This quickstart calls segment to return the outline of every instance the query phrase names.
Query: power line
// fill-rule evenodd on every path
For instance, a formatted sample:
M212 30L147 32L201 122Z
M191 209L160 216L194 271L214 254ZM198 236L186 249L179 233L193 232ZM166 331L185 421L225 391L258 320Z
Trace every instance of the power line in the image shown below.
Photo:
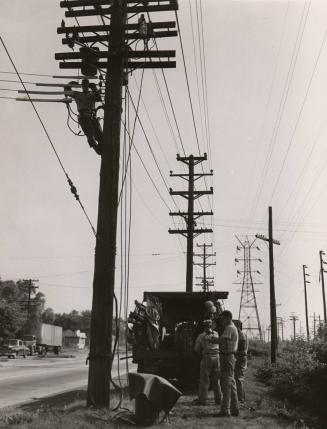
M327 30L326 30L319 50L309 82L306 91L296 122L292 134L291 138L288 145L286 153L284 157L283 162L278 175L273 191L271 196L270 201L271 202L274 196L281 176L284 169L285 165L289 152L294 140L298 125L300 121L309 92L310 91L312 82L316 72L319 61L325 42L327 34Z
M64 173L70 187L70 189L81 208L91 228L94 235L97 236L96 231L83 205L77 192L77 190L65 169L57 151L47 130L42 119L41 118L36 108L34 103L30 97L29 93L27 92L27 96L34 110L45 133L55 155L63 172ZM25 91L27 91L25 85L21 78L19 73L11 56L1 36L0 35L0 40L11 63Z
M259 201L267 175L273 152L275 148L277 141L277 137L282 118L286 104L294 73L295 68L297 61L301 45L306 24L311 4L311 1L308 6L305 18L304 17L307 2L304 5L298 30L297 35L292 53L291 61L288 70L287 75L279 105L277 115L269 145L268 151L265 160L262 170L257 192L255 198L253 211L250 213L254 213L258 205ZM304 24L302 24L304 19Z

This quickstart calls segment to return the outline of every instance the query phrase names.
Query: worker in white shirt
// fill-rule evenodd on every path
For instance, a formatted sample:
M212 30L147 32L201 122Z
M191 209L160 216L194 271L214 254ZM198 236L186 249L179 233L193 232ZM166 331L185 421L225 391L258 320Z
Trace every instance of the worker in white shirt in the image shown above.
M218 339L214 338L210 339L211 342L220 344L220 354L221 374L220 378L223 397L222 400L221 409L217 416L220 417L228 417L232 415L235 416L239 415L239 409L236 384L234 376L235 363L235 359L234 355L237 350L238 344L238 332L232 320L232 313L226 309L221 315L222 324L224 328L222 335Z
M199 396L198 400L192 402L196 405L206 405L209 386L211 381L214 393L215 403L220 405L221 401L221 390L219 378L220 374L219 353L219 347L217 343L211 342L211 339L218 339L218 335L216 331L212 330L212 320L203 320L204 331L197 337L195 344L195 350L197 353L201 353L202 357L200 367Z

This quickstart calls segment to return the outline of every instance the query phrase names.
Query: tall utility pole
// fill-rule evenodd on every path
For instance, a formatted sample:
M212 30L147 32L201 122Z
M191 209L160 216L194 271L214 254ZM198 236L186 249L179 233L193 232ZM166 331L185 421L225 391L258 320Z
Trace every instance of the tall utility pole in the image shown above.
M201 196L206 195L213 194L213 189L211 186L210 190L195 190L195 181L206 176L212 176L214 172L206 173L194 173L194 167L198 164L208 159L205 152L203 156L195 156L191 155L187 157L181 157L177 153L177 160L187 165L189 170L187 174L173 174L172 170L169 175L172 177L179 177L187 181L188 181L188 191L173 191L170 187L170 195L174 195L181 196L188 200L188 212L170 212L170 216L179 216L185 219L186 225L186 229L169 229L169 234L180 234L187 238L187 253L186 276L186 292L193 292L193 246L194 238L200 234L213 232L212 228L196 228L196 220L202 216L207 215L213 215L213 211L208 211L194 212L194 201Z
M40 288L33 283L35 283L39 281L35 279L34 280L30 279L26 280L24 280L25 283L26 281L28 292L28 297L26 301L27 309L27 313L26 320L27 324L28 324L30 317L31 298L32 291L34 293L36 289Z
M324 264L327 264L323 259L323 255L325 255L325 253L321 250L319 251L320 259L320 276L322 284L322 291L323 301L324 319L324 323L327 323L326 304L325 288L324 279L324 273L326 272L324 269Z
M307 274L306 271L307 266L305 265L303 265L303 273L304 285L305 303L305 308L306 324L306 328L307 338L308 342L310 338L309 326L308 311L307 294L307 290L306 286L308 282L309 283L311 282L306 279L307 276L310 276L310 274Z
M58 33L67 35L63 42L71 47L82 46L79 52L63 53L56 54L55 59L64 61L58 65L63 69L80 69L84 75L83 66L92 66L91 70L107 69L105 89L103 135L101 158L96 247L95 256L91 326L91 337L89 359L89 371L87 397L87 406L110 407L110 390L111 368L113 359L112 350L113 306L115 279L116 236L117 222L119 173L120 141L122 102L122 86L127 83L128 73L133 69L175 67L177 63L168 60L175 55L175 51L148 50L145 41L143 50L133 50L133 40L145 40L145 36L139 30L137 15L142 13L177 10L177 0L151 0L141 3L137 0L66 0L60 2L60 6L68 9L64 15L69 18L100 16L104 25L75 26L69 27L64 24L58 29ZM156 38L155 28L171 28L175 26L165 22L149 23L151 30L151 38ZM110 25L105 25L104 20L110 18ZM157 37L169 36L168 31L164 33ZM96 47L97 42L100 47L106 46L105 50ZM132 23L128 18L134 18L136 22ZM168 57L167 61L163 61L163 57ZM160 61L152 61L156 57ZM66 60L82 60L78 62ZM132 62L131 59L140 59Z
M277 327L276 304L275 294L274 271L274 267L273 244L281 245L279 241L273 239L273 229L272 208L273 207L269 206L268 215L269 213L268 225L269 233L269 237L267 238L261 234L257 234L256 237L265 241L269 241L269 257L270 279L270 308L271 330L271 363L276 363L277 338Z
M262 262L261 258L251 258L251 250L253 249L256 239L254 239L251 243L247 235L244 241L242 241L236 236L236 238L240 244L241 248L237 245L237 251L243 249L243 258L235 257L235 263L242 262L243 264L243 270L237 270L238 275L242 273L242 282L234 282L234 284L242 284L239 312L239 319L243 325L243 329L247 334L249 338L253 336L253 332L257 332L261 341L262 341L262 332L256 298L254 286L262 283L253 281L252 273L260 274L260 271L256 270L252 270L252 262L257 261ZM258 246L256 246L256 250L260 250Z
M210 266L216 265L216 262L211 262L211 263L206 260L209 259L207 258L216 256L216 252L214 253L207 253L207 248L212 248L213 244L208 244L204 243L203 245L197 244L197 248L198 247L203 249L203 253L198 254L194 253L194 256L198 256L198 257L202 258L202 262L198 263L194 263L195 266L201 266L203 270L203 277L198 277L196 278L201 279L201 283L197 284L201 286L204 292L208 292L209 290L209 286L213 286L213 277L208 277L207 274L207 268Z
M293 326L293 338L295 342L296 336L296 321L298 320L298 316L297 316L294 314L293 313L290 317L291 322L292 320Z

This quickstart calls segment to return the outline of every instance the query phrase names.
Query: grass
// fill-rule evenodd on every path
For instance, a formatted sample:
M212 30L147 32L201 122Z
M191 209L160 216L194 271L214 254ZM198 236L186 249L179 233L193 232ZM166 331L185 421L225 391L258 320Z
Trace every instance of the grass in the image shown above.
M154 425L153 428L200 429L220 428L237 429L261 429L295 428L302 429L308 428L304 423L285 409L284 405L269 398L267 387L255 379L254 372L263 360L255 357L251 362L247 373L246 386L247 405L254 408L254 412L246 408L241 408L241 413L239 417L221 418L214 417L213 414L219 411L213 400L212 392L209 392L209 405L205 407L191 405L192 400L196 397L195 393L181 397L170 415L170 421ZM110 412L103 410L85 409L85 391L75 391L45 399L14 409L0 412L0 428L11 429L51 429L55 428L76 429L102 429L110 427L120 429L125 429L132 425L128 422L131 418L134 404L126 398L122 404L123 409L118 412ZM117 402L117 396L113 395L112 402L113 407Z

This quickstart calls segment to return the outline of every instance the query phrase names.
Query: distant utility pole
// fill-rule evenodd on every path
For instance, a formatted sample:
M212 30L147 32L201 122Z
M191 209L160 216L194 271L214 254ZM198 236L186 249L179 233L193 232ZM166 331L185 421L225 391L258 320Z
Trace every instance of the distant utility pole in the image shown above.
M36 292L34 291L39 288L39 287L34 284L35 283L39 281L40 280L34 279L35 280L29 279L23 281L27 283L26 284L28 289L28 296L26 304L27 304L27 315L26 320L28 324L30 317L31 298L31 296L32 292Z
M188 191L173 191L170 187L170 195L174 195L183 197L188 200L188 212L170 212L170 216L179 216L185 219L186 225L186 229L169 229L169 234L180 234L187 238L187 253L186 276L186 292L193 292L193 247L194 237L195 237L203 233L210 233L214 231L210 228L196 228L196 220L202 216L207 215L213 215L213 211L208 211L194 212L194 201L201 196L213 194L213 189L211 186L210 190L195 190L195 181L202 177L214 175L212 170L208 173L194 173L194 167L198 164L208 159L205 152L203 156L195 156L191 155L187 157L181 157L177 153L177 160L187 165L189 170L188 174L173 174L172 170L169 175L172 177L179 177L187 181L188 181Z
M57 33L66 35L62 42L73 48L75 44L80 47L79 51L56 54L55 58L63 61L58 65L63 69L81 69L83 75L96 75L101 69L106 69L103 133L101 157L99 197L98 203L97 236L96 240L92 306L87 401L87 406L110 407L110 383L113 358L112 350L113 306L115 278L116 239L117 223L121 124L122 104L122 86L128 83L127 75L135 69L176 67L176 63L168 59L175 56L175 51L148 50L147 41L158 37L170 36L169 31L163 31L160 36L156 33L155 28L171 28L177 25L165 22L155 23L144 21L144 13L178 10L177 1L150 0L143 2L128 0L65 0L60 2L60 6L68 9L65 13L66 18L74 18L85 17L100 17L103 24L67 27L63 22ZM135 24L128 20L143 13L143 21L147 27L146 34L141 31L139 23L135 17ZM133 49L141 39L145 42L142 50ZM105 25L104 20L109 18L110 25ZM159 61L152 61L156 57ZM68 60L81 60L77 62ZM165 62L164 57L169 57ZM105 49L100 50L104 45Z
M293 338L295 341L296 337L296 321L298 320L298 316L297 316L294 314L293 313L290 317L291 322L292 320L293 326Z
M283 343L284 339L284 324L285 322L283 318L282 317L278 317L277 319L278 327L278 338L279 336L279 327L281 330L281 340Z
M318 322L318 318L316 317L315 312L313 316L309 316L313 319L313 336L315 339L316 335L316 322Z
M270 279L270 308L271 330L271 363L276 363L277 338L277 327L276 304L275 294L274 273L274 267L273 244L280 245L279 241L273 239L273 229L272 208L273 207L269 206L268 214L269 214L268 226L269 230L269 237L267 238L260 234L256 234L256 237L265 241L269 241L269 257Z
M307 289L306 287L307 283L312 283L305 278L308 276L310 276L310 274L306 273L306 270L307 266L305 265L303 265L303 274L304 284L305 302L305 307L306 325L307 338L308 342L310 338L309 325L308 312L307 293Z
M319 251L320 257L320 276L322 284L322 290L323 302L324 318L324 322L327 323L326 304L325 290L324 277L324 273L326 273L327 271L324 270L324 264L327 264L323 259L323 255L325 255L325 253L321 250Z
M252 262L255 261L262 262L261 258L251 258L251 250L253 249L256 239L255 239L250 243L248 236L242 242L236 235L236 238L240 244L241 247L237 246L237 251L243 249L243 258L235 257L235 263L242 262L243 266L243 270L237 270L238 275L242 273L242 282L234 282L234 284L242 284L240 303L238 319L243 323L243 329L249 337L253 337L253 332L257 332L261 341L262 341L262 332L256 298L254 286L255 285L263 283L253 281L252 273L261 274L259 270L252 270ZM256 246L256 250L260 250L258 246Z
M197 266L201 266L203 269L203 277L197 277L197 278L202 280L203 281L197 285L201 285L204 292L208 292L209 290L209 286L213 286L213 277L208 277L207 274L207 268L210 266L216 265L216 262L207 262L207 258L216 256L216 252L212 253L207 253L207 248L212 248L213 244L208 244L204 243L203 245L197 244L197 248L198 247L203 249L203 253L198 254L194 253L194 256L198 256L198 257L202 258L202 262L198 263L194 263L193 265Z

